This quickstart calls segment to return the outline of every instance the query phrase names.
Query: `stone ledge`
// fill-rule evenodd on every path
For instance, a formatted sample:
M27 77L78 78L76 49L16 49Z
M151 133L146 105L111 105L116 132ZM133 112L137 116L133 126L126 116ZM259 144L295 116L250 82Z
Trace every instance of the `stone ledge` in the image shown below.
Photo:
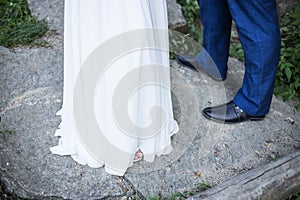
M60 0L28 0L28 4L31 11L33 15L38 16L38 19L44 19L47 21L48 25L51 30L56 30L59 34L63 34L64 9L64 1ZM185 27L186 23L186 21L182 14L181 7L180 5L176 3L176 0L167 0L168 10L169 23L169 27L172 29L179 30Z

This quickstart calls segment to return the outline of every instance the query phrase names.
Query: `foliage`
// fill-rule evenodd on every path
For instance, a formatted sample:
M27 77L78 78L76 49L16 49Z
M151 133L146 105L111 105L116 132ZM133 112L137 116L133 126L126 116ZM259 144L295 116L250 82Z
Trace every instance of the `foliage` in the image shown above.
M282 19L281 28L282 41L281 44L281 53L278 71L277 74L274 93L278 96L282 96L283 100L298 99L298 103L296 107L300 110L300 104L299 100L300 96L300 6L297 6L293 12L288 14ZM183 12L188 24L189 31L189 35L197 41L201 38L202 32L201 34L200 22L196 20L199 19L199 8L196 0L178 0L182 7ZM231 43L229 55L243 61L244 59L244 53L241 44L235 31L232 31ZM183 44L185 40L176 40L177 44L185 48Z
M244 59L244 52L237 33L235 30L232 30L231 33L231 40L229 54L230 56L236 58L241 61L245 60Z
M171 194L167 197L162 197L161 195L157 197L155 196L149 197L150 200L178 200L185 199L192 196L197 194L198 193L206 190L211 188L211 186L205 183L199 183L196 187L190 190L189 190L182 192L175 192Z
M186 55L191 56L196 55L201 49L201 45L198 43L192 38L187 35L181 33L173 30L171 31L169 31L170 51L170 55L171 59L175 59L178 54Z
M294 12L289 13L282 19L281 26L281 37L282 35L281 44L281 52L278 70L277 73L274 94L283 97L284 101L292 99L299 99L300 97L300 6L297 6ZM230 49L230 56L234 57L240 60L244 60L243 48L238 40L233 40ZM295 108L300 108L300 104L299 100ZM236 38L236 34L235 36L233 32L233 38Z
M198 4L196 0L177 0L177 1L182 7L183 14L186 19L187 23L187 26L189 30L189 36L193 38L197 42L201 43L203 41L201 41L203 33L201 26L200 17L199 15L200 11ZM230 56L237 58L240 60L243 60L244 56L243 50L239 41L238 38L237 34L233 31L232 32L232 42L230 46L230 53L229 51ZM181 44L179 39L178 43Z
M199 18L199 7L196 0L177 0L177 1L182 7L183 14L187 22L187 27L189 32L188 34L184 34L177 32L173 30L169 32L170 44L170 57L171 59L175 59L178 54L188 55L193 56L191 55L196 55L198 51L200 51L201 47L199 43L202 37L202 31Z
M38 21L36 17L31 16L30 10L28 9L28 5L26 0L0 0L0 45L7 47L12 47L14 46L28 44L44 35L47 29L46 23L44 20Z
M282 19L281 32L282 37L281 48L281 53L278 72L277 73L276 87L274 93L279 96L283 96L283 100L289 100L295 98L300 98L300 5L295 8L293 13L289 13ZM299 110L300 106L300 102L298 102L297 107Z
M202 36L201 26L199 16L199 8L198 4L196 0L177 0L177 1L182 7L183 14L187 22L187 27L189 30L189 34L194 40L198 42L201 40Z
M7 129L2 129L4 130L0 129L0 136L5 140L6 140L8 135L10 134L14 134L14 130L10 128L5 128Z

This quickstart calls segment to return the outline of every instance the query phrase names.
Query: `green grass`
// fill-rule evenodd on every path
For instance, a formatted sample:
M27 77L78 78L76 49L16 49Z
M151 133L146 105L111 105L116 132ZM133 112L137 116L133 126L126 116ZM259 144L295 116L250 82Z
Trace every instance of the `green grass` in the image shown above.
M205 183L200 183L193 188L189 190L182 192L176 192L172 193L167 197L163 197L161 194L157 196L151 196L147 199L152 200L180 200L185 199L192 196L197 194L198 193L206 190L211 188L211 186Z
M29 9L28 10L28 5L26 0L0 0L0 45L7 47L13 47L21 45L26 45L43 36L47 30L47 26L44 20L38 22L37 18L32 16Z
M0 129L0 136L5 142L7 139L8 135L13 134L14 134L14 130L10 128L6 128L4 129Z

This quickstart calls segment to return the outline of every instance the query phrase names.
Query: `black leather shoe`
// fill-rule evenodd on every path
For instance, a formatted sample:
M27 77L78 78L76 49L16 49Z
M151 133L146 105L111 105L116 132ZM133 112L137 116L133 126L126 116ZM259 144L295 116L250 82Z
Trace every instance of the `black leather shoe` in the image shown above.
M178 64L189 68L195 70L197 70L199 72L204 72L210 77L215 80L219 81L223 81L227 78L225 77L221 77L221 76L217 67L213 67L209 69L204 69L203 67L199 66L194 57L189 57L181 55L179 55L178 54L177 59Z
M251 116L249 115L240 108L232 101L230 103L224 104L218 106L205 108L202 112L203 116L207 118L208 119L218 122L228 124L236 123L240 123L248 120L255 121L259 121L264 119L266 115L260 116Z

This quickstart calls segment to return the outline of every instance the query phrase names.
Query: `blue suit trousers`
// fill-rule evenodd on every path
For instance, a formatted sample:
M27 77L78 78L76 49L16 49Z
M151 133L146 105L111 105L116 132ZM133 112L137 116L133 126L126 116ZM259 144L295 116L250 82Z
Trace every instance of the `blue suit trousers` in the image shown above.
M235 22L239 36L245 55L245 73L242 85L233 100L237 105L247 113L253 116L261 116L267 114L270 108L280 53L280 33L277 12L276 0L198 0L200 11L201 20L203 27L203 47L209 54L215 63L222 77L226 77L228 68L227 64L229 51L232 20ZM203 56L201 52L196 57L198 63L203 63Z

